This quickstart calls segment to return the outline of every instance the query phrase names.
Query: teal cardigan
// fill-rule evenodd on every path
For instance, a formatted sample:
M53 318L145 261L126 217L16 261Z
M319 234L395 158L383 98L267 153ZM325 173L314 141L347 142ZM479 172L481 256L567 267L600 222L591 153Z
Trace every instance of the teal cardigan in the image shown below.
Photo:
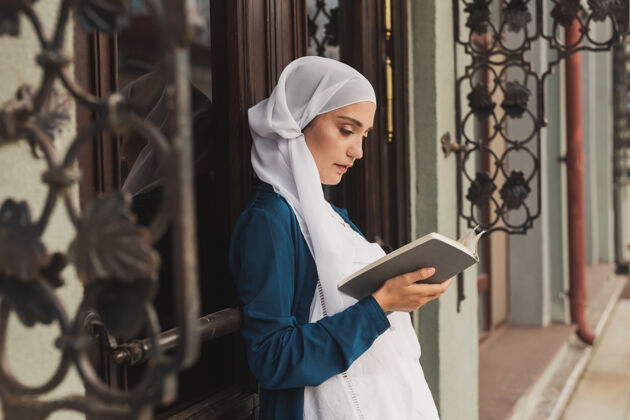
M243 309L243 336L245 340L249 366L260 385L260 419L303 419L304 387L318 385L333 376L346 371L353 362L370 347L376 338L390 327L386 314L371 295L341 312L312 323L308 322L310 307L317 284L316 265L299 227L295 214L285 199L276 193L270 185L256 180L253 196L236 223L230 246L230 266ZM350 222L346 211L334 208L358 233L356 226Z

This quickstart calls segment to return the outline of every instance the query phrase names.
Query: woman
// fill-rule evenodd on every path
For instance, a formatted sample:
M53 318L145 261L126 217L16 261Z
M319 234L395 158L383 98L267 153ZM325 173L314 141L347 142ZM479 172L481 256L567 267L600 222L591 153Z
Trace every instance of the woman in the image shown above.
M362 154L362 142L372 127L376 105L374 89L361 74L345 64L321 57L302 57L289 64L282 73L272 95L249 110L249 123L253 137L252 164L258 178L253 196L235 226L230 251L230 263L242 304L244 317L243 334L246 342L249 364L260 385L260 414L263 419L436 419L438 415L419 362L420 348L408 313L443 293L451 281L439 285L415 284L433 273L429 268L387 280L381 289L359 302L338 292L336 285L338 281L384 255L381 247L366 240L348 218L347 213L332 206L324 199L321 184L338 184L345 173Z

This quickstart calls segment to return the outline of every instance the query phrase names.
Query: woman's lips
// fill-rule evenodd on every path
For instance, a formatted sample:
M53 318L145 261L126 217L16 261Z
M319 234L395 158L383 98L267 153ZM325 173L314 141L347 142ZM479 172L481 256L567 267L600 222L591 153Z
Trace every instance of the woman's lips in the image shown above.
M342 171L340 172L345 173L347 170L349 166L339 165L340 164L335 164L335 165L339 171Z

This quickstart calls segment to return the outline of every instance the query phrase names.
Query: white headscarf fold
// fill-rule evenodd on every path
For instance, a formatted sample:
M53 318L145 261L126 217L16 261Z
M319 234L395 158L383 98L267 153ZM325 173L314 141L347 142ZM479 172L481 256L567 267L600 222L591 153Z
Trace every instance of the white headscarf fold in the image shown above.
M316 263L321 294L315 293L311 308L309 322L315 322L327 315L333 315L354 304L356 300L340 293L336 284L345 277L384 255L382 249L376 243L370 243L338 222L324 196L316 164L306 144L302 131L316 116L355 103L368 101L376 104L376 97L370 82L353 68L335 60L313 56L295 59L284 69L271 96L249 109L249 123L254 142L251 155L253 168L260 179L272 185L275 191L286 199L294 210L303 234ZM388 316L392 327L380 336L366 352L354 362L348 371L329 379L319 386L305 388L304 419L358 419L362 418L437 419L437 412L419 363L420 347L407 313L393 313Z

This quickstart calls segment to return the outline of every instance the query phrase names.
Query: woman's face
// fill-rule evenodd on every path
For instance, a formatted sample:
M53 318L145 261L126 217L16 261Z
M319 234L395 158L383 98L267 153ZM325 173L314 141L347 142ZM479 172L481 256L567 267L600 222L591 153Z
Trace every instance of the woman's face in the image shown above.
M355 159L361 159L363 155L362 144L372 128L376 107L372 102L358 102L320 115L308 124L303 131L306 143L314 159L319 172L321 183L325 185L335 185L339 183L343 175L354 163Z

